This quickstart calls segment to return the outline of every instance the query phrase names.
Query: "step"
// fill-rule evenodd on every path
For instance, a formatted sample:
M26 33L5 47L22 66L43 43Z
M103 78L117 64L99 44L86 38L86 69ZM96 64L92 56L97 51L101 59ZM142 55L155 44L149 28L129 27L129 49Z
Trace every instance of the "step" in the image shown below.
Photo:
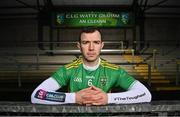
M148 71L148 67L139 67L141 68L135 67L136 70L140 72L147 72ZM160 72L160 71L156 69L152 69L151 67L151 72Z
M158 76L162 76L162 74L157 72L151 72L152 77L153 75ZM142 72L138 71L140 75L145 76L149 75L148 74L148 72Z
M141 65L137 65L137 67L147 67L149 65L145 64L139 64Z
M148 70L148 66L135 66L134 69L139 70L146 70L147 71Z
M170 87L156 87L155 90L160 91L180 91L180 86L174 86Z
M172 82L169 80L163 79L165 80L151 80L151 83L156 84L168 84Z
M151 79L156 79L154 80L158 79L156 80L162 80L166 78L163 76L151 76ZM148 76L145 76L142 78L147 79L148 79Z

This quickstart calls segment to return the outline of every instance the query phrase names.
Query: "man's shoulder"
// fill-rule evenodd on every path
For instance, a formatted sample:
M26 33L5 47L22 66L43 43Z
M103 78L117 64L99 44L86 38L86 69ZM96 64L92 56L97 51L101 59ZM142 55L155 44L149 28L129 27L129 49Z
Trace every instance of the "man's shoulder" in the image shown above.
M72 68L76 68L80 66L82 63L82 59L80 58L78 58L69 63L63 66L67 69L67 70Z
M117 65L109 62L107 60L101 59L101 63L100 63L102 67L103 67L114 70L119 70L120 68L121 67Z

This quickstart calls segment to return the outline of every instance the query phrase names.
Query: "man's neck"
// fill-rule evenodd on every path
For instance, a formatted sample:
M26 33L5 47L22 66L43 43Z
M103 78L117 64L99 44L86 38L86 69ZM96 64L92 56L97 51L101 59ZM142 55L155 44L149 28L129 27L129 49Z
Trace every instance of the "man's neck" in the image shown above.
M90 70L91 71L96 70L99 66L100 62L100 58L99 57L96 61L92 62L88 62L84 60L83 61L83 66L86 70Z
M94 67L95 66L99 63L100 59L99 57L97 60L96 58L96 60L91 62L87 61L84 59L83 60L83 64L90 67Z

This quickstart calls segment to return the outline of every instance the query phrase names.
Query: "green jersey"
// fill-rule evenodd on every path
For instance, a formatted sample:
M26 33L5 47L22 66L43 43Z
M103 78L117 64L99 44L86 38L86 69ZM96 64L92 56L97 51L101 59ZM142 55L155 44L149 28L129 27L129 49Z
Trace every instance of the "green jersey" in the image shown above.
M116 65L108 63L107 61L101 59L100 64L96 70L92 71L90 71L84 68L82 58L79 58L73 62L63 66L58 69L52 76L59 84L61 87L64 86L69 86L70 92L76 92L78 91L86 88L93 85L101 89L105 92L109 92L113 87L120 87L126 90L128 89L135 80L132 76L131 76L123 69Z

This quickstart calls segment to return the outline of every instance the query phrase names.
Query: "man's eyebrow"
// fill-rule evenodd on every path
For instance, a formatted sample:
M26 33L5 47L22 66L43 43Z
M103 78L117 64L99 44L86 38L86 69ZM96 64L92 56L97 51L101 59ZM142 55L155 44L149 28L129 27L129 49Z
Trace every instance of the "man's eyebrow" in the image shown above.
M101 40L94 40L96 41L92 41L95 42L101 42Z
M95 41L91 41L94 42L103 42L100 40L93 40ZM80 42L91 42L88 40L83 40Z

